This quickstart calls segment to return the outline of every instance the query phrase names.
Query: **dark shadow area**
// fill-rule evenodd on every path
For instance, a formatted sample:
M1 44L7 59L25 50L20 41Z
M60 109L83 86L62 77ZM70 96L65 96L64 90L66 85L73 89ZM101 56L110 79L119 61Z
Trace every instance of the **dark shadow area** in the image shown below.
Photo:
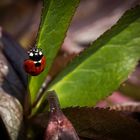
M3 76L3 80L4 79L1 86L4 91L9 94L15 97L16 97L23 105L25 96L27 93L27 84L28 82L27 75L24 70L23 68L23 64L24 60L28 57L25 51L11 36L4 32L2 32L2 37L0 38L1 46L1 52L0 52L3 57L4 60L0 60L6 65L7 65L8 69L8 73L7 74Z

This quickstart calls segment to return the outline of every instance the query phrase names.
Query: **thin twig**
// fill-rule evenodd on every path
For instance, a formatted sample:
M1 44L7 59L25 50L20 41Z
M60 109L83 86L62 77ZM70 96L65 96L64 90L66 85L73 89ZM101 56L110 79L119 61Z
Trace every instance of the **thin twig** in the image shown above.
M37 105L39 101L42 97L43 96L46 89L47 89L48 85L52 79L50 76L48 76L42 85L42 86L39 91L37 95L36 99L32 105L32 109L33 108Z

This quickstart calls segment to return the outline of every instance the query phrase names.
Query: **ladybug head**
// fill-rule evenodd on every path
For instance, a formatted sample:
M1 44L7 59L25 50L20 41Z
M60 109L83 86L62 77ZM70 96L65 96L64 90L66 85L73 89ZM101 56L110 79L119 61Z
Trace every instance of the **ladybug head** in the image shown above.
M41 60L41 59L43 56L42 50L39 48L34 48L29 51L28 52L29 58L33 60L33 61L37 61Z

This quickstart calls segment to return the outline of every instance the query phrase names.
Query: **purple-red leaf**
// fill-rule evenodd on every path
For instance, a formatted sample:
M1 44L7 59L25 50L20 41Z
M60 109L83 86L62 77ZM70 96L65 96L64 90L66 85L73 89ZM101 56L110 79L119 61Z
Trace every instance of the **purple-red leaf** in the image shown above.
M120 114L120 113L115 111L111 111L107 109L91 108L86 108L82 107L84 108L68 108L64 110L64 112L71 121L76 129L79 135L82 137L94 139L111 140L125 140L123 139L132 140L139 140L140 136L139 129L140 131L140 124L136 121Z
M77 108L67 108L62 110L67 117L71 122L75 128L78 134L82 139L101 140L139 140L140 136L139 129L140 131L140 124L135 120L131 118L116 111L112 111L108 109L94 108L88 108L84 107L80 108L76 107ZM34 117L34 121L37 125L41 125L42 128L47 125L48 121L48 113L44 114L37 115L39 116L35 118Z
M50 108L50 112L48 126L45 133L45 140L79 140L79 139L75 130L71 123L63 113L60 108L59 105L58 99L55 93L53 91L49 93L48 98Z

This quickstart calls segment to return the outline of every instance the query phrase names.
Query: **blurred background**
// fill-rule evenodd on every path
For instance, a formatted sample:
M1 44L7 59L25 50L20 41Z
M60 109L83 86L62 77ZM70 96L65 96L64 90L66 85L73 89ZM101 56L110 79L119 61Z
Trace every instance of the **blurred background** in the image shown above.
M50 71L50 77L54 77L76 56L86 48L90 46L90 44L113 25L114 25L126 10L136 6L136 5L140 4L140 0L85 0L81 0L80 4L73 18L65 39L60 51L57 56L52 68ZM40 22L42 5L42 0L0 0L0 26L7 32L16 40L21 44L21 46L27 50L35 45L38 30ZM103 107L114 104L119 103L123 103L129 101L140 100L140 65L138 65L134 73L129 76L127 81L124 82L117 91L113 93L113 95L108 98L97 105L98 106L103 106Z

